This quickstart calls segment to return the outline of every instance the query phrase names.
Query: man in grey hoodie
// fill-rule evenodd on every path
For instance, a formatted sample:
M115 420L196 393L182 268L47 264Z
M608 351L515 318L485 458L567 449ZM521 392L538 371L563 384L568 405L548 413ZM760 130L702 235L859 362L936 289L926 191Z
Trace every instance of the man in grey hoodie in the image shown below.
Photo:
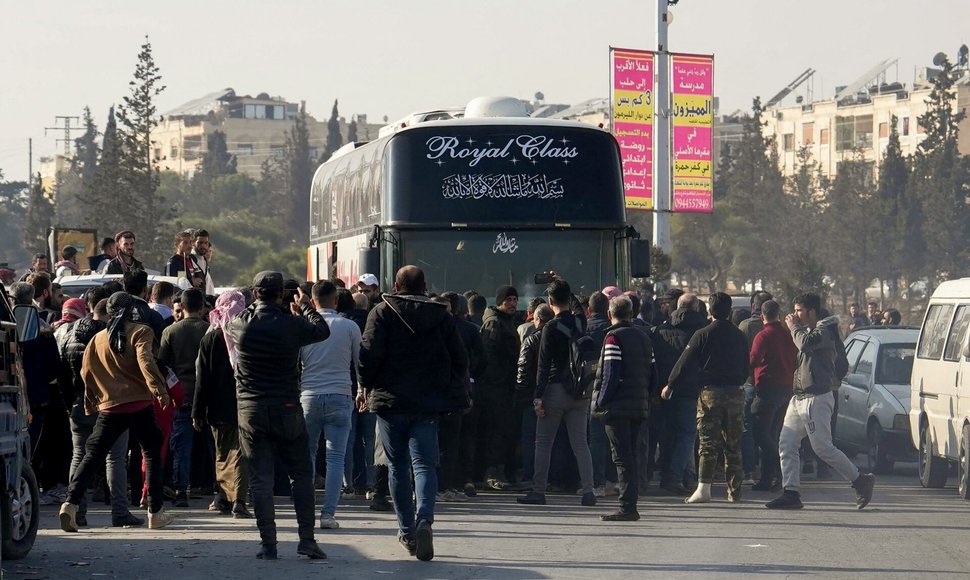
M818 314L822 309L819 295L809 293L798 296L794 301L794 313L785 318L798 351L797 367L794 379L794 396L789 404L780 438L780 455L784 493L765 505L770 509L798 509L802 507L799 490L800 484L800 443L807 436L817 456L852 484L857 496L856 503L858 509L864 508L871 500L875 477L869 473L862 473L832 442L831 419L835 403L834 389L838 386L848 369L844 348L838 334L838 317L830 317L820 320Z

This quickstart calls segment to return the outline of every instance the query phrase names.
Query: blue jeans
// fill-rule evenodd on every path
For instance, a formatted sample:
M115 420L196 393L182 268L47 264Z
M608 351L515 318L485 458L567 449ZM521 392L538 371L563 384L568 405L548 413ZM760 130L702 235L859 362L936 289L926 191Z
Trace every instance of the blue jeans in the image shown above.
M312 395L302 394L301 399L309 441L309 451L312 469L310 473L316 473L315 461L321 432L326 440L326 460L327 466L324 499L321 513L333 517L341 495L346 449L350 431L353 402L349 395L330 394L322 395Z
M376 440L376 430L377 416L373 413L368 412L356 415L355 431L353 436L355 461L353 468L353 480L356 486L372 489L375 483L374 466L374 452Z
M683 482L685 478L685 473L694 452L696 434L697 400L692 397L674 397L666 402L667 410L667 426L670 431L672 441L668 469L668 476L670 483L675 484Z
M755 387L750 384L746 384L742 387L744 394L743 421L743 428L741 440L742 462L744 474L754 474L757 464L757 449L754 436L753 417L751 410L752 404L755 398Z
M173 454L173 478L177 491L185 491L189 489L191 481L191 475L192 455L194 439L194 430L192 426L191 413L192 409L191 405L184 405L176 410L170 441L170 449Z
M397 516L400 536L413 534L415 527L415 504L412 498L412 488L409 475L409 467L414 470L414 492L417 502L417 521L425 520L433 524L435 500L438 485L436 469L438 461L438 419L436 415L424 415L377 413L378 423L383 447L389 461L389 485L395 511Z

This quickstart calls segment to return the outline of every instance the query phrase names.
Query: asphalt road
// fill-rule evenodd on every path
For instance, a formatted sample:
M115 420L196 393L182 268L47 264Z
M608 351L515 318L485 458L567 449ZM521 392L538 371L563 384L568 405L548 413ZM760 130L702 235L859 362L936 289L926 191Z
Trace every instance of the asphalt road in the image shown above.
M608 498L592 509L579 506L579 496L554 495L546 507L517 506L513 494L482 494L467 503L439 504L435 532L436 559L428 564L409 557L396 542L394 516L369 511L364 501L344 501L336 514L342 529L316 533L330 559L312 562L296 555L295 517L285 498L277 498L281 560L270 563L254 559L259 540L252 520L238 521L206 512L207 500L193 500L194 508L178 510L178 521L167 530L112 529L108 511L100 504L89 514L90 528L72 535L59 530L55 506L43 507L41 530L32 554L21 562L4 562L5 579L146 578L184 579L341 577L360 578L523 578L746 577L767 576L860 578L970 577L970 503L960 500L952 486L944 490L923 490L916 480L915 465L899 467L895 475L879 477L871 506L857 512L852 490L842 481L807 481L803 488L804 510L793 512L768 512L762 504L774 495L748 492L739 505L725 503L723 486L715 488L715 503L691 507L670 496L650 495L641 500L641 521L629 523L603 523L597 517L615 508L615 498Z

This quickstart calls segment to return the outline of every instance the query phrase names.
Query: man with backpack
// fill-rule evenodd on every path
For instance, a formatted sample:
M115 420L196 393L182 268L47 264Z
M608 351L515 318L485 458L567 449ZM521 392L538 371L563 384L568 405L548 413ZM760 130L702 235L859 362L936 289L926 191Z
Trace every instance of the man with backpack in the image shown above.
M570 444L577 461L582 485L582 506L594 506L596 502L593 491L592 461L587 439L587 429L590 391L593 383L588 371L594 366L585 364L588 351L593 351L593 340L585 335L583 323L571 311L572 296L569 284L561 279L555 279L547 288L550 306L555 313L555 318L543 327L540 338L534 407L538 420L537 424L533 491L516 499L519 504L542 505L546 504L545 493L553 443L561 423L565 422Z

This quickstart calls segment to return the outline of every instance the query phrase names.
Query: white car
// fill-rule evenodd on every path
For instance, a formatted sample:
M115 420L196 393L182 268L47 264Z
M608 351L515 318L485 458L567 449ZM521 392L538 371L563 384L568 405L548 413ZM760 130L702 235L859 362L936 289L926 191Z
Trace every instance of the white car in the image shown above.
M865 328L850 334L845 341L849 370L838 391L838 418L834 438L837 445L851 455L860 452L867 452L869 469L875 473L890 473L896 461L915 461L916 453L911 441L909 420L910 404L910 380L919 330L914 327L876 326Z
M87 274L89 275L63 276L56 279L53 282L60 285L65 297L82 297L87 290L93 287L100 286L109 281L116 281L120 283L123 277L122 275L112 274ZM171 283L177 288L186 289L190 287L188 281L184 278L179 278L159 275L148 273L148 286L149 288L157 282L164 281Z

